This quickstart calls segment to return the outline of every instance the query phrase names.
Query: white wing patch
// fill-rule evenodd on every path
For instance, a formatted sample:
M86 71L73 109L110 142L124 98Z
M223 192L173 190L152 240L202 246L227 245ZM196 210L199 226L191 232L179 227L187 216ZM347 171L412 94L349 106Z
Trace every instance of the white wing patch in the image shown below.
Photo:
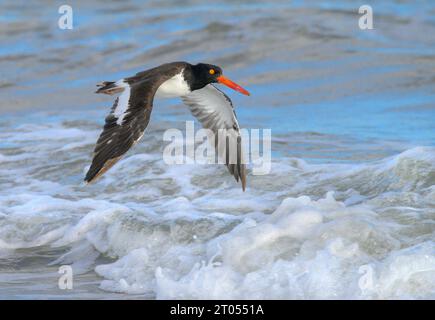
M130 94L130 87L128 83L125 83L122 79L122 83L121 83L117 86L121 87L125 88L121 95L119 96L116 108L114 109L113 114L117 119L116 123L119 125L122 125L123 120L127 112L129 104Z

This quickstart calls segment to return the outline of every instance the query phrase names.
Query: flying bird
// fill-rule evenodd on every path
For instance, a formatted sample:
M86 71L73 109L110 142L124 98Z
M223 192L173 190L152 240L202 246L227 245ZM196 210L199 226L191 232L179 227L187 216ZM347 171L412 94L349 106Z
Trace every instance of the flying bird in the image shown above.
M215 148L219 156L225 154L223 161L237 182L241 181L243 192L246 187L246 170L243 158L239 126L231 99L216 87L215 83L223 84L245 95L249 95L248 91L224 76L220 67L210 64L200 63L193 65L186 62L172 62L144 71L140 72L133 76L121 79L115 82L106 81L96 85L100 88L95 92L111 95L119 94L114 103L110 113L106 118L104 128L95 146L92 163L84 179L88 183L92 182L109 170L129 149L141 139L150 119L154 98L167 98L180 97L189 108L191 112L205 128L212 130L215 135ZM217 140L219 129L229 130L225 142ZM230 149L230 145L235 145L238 147ZM226 151L220 150L226 147Z

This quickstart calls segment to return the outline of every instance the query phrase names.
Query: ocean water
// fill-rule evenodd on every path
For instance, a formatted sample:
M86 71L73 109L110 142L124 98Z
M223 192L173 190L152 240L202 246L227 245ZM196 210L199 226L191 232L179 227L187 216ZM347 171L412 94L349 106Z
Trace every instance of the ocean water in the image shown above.
M0 299L181 299L413 299L435 299L435 4L430 1L384 1L373 5L375 30L358 29L358 1L276 1L223 1L213 5L195 1L155 2L129 1L114 3L78 1L74 5L74 30L61 30L57 27L58 5L49 0L31 3L4 0L0 5L0 208ZM216 165L167 165L162 161L163 134L167 128L184 128L186 120L193 120L187 109L177 99L155 101L152 120L142 141L96 183L86 186L82 180L91 160L93 147L112 103L111 97L93 94L95 84L103 80L115 80L156 65L175 60L213 63L222 66L226 75L250 90L251 98L223 89L233 99L241 128L272 129L272 171L264 176L248 174L248 187L244 193L224 167ZM58 287L60 265L73 267L73 290L63 290Z

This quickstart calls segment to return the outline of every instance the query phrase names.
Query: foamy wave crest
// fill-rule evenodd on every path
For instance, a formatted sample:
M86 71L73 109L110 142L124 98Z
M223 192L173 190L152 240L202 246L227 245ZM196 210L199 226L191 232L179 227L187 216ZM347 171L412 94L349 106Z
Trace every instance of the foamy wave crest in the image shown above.
M54 138L38 149L23 136L14 140L9 152L0 154L0 176L2 187L0 194L0 257L11 260L22 250L49 250L51 264L71 264L76 273L81 274L94 270L101 278L100 287L105 291L139 294L152 298L228 298L233 299L262 298L328 298L384 299L393 298L435 298L434 212L435 198L435 147L419 147L382 160L358 164L311 164L296 158L274 160L270 176L250 176L249 189L244 193L233 185L224 170L218 166L166 166L159 158L161 144L157 139L139 148L137 154L121 160L98 184L86 187L80 183L96 134L95 130L70 130L62 127L65 131L63 138ZM33 128L43 140L51 133L51 126ZM51 153L52 159L47 160L47 152ZM77 143L75 137L80 137L82 143Z

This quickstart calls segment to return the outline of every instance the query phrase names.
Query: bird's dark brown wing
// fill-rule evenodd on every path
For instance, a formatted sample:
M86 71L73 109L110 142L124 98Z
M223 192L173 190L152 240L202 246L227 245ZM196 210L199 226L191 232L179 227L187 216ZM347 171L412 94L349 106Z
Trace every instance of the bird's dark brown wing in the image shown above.
M97 142L94 152L92 163L85 177L85 182L92 182L103 174L115 164L143 135L145 129L149 122L152 109L154 96L156 91L161 84L173 75L169 73L163 77L149 76L132 80L128 78L116 82L117 86L122 89L122 93L115 101L110 113L106 118L104 128Z
M193 115L200 121L204 128L212 130L215 135L215 147L219 157L221 158L237 181L241 180L243 192L245 190L246 184L246 166L244 162L241 137L237 120L232 103L229 97L212 85L210 84L203 88L192 92L182 98L183 102L188 105ZM226 135L219 135L220 129L225 129Z

